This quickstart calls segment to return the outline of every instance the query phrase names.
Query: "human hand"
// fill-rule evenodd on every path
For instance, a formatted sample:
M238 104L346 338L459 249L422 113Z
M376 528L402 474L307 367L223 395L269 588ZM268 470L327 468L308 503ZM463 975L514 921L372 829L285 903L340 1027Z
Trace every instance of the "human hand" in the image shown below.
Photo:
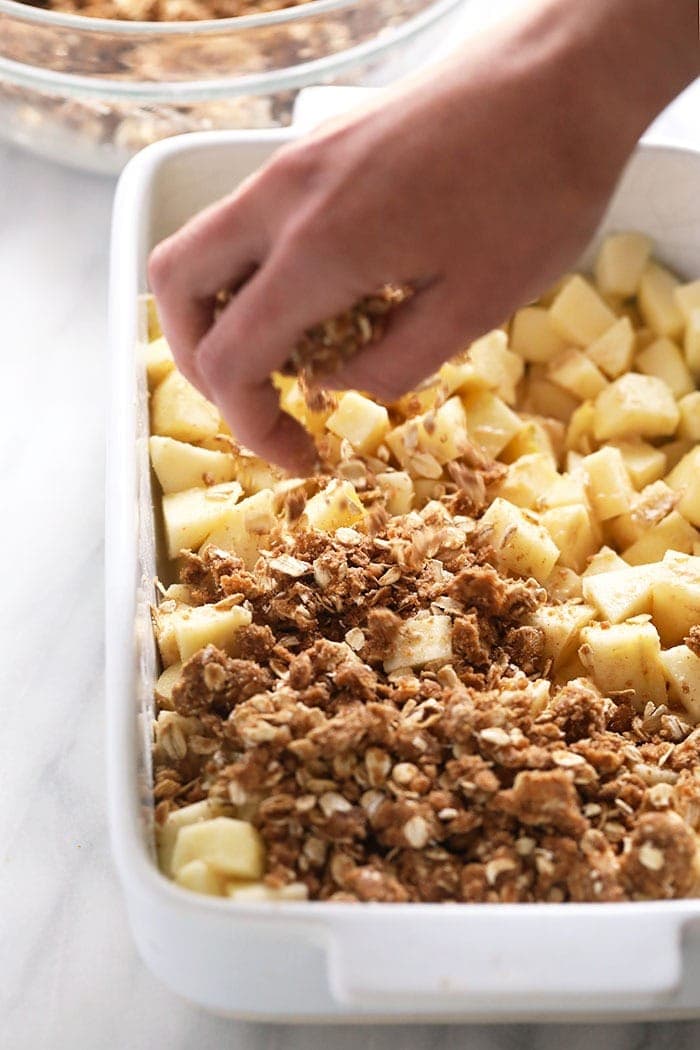
M663 50L669 9L664 0L592 0L591 5L552 0L469 45L435 75L424 76L284 149L229 197L199 215L154 251L149 271L165 331L181 371L219 406L237 438L257 453L298 473L308 469L314 456L309 437L281 410L269 374L284 365L303 331L341 311L386 283L415 286L417 294L396 312L384 337L351 360L333 379L332 385L359 388L390 402L436 369L442 362L538 293L574 261L594 230L628 154L648 121L696 73L695 58L678 62L677 37L687 25L689 4L678 1L666 32L674 51L673 74L663 69L650 89L645 53L653 70ZM214 296L223 288L238 290L213 324ZM618 63L629 62L629 89L620 92ZM643 83L631 83L640 64ZM630 31L629 15L643 26Z

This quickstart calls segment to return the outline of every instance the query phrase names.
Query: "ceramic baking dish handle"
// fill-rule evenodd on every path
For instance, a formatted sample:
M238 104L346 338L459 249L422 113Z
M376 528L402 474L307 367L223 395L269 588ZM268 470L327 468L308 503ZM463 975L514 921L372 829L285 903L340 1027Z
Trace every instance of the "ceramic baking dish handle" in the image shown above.
M359 1005L401 1005L410 1011L411 1002L425 1011L427 1001L434 1000L437 1007L477 1004L488 1007L506 998L532 1006L533 999L552 1001L563 998L581 1005L638 997L663 1001L679 988L682 975L681 935L684 921L672 905L652 905L640 915L639 904L626 914L624 905L531 905L461 906L462 910L416 907L411 920L389 911L375 912L370 904L364 916L334 924L329 957L331 987L338 1002Z

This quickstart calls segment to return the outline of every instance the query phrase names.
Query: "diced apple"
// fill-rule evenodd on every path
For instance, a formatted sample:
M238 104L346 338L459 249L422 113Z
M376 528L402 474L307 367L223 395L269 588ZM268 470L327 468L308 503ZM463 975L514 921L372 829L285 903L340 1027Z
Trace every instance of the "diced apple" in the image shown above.
M560 552L547 530L534 516L503 499L496 498L482 517L481 523L491 529L491 541L497 553L499 568L516 576L532 577L542 584L547 579L559 558Z
M389 419L387 409L368 398L354 391L349 391L340 397L338 406L326 421L327 428L338 436L347 439L353 447L363 454L372 453L382 441L389 427Z
M665 553L671 549L690 554L695 542L700 539L700 535L679 512L673 511L651 528L631 546L623 551L623 557L629 564L638 565L661 560Z
M222 812L221 806L212 800L206 799L172 811L168 814L163 824L156 826L156 841L158 849L159 864L163 873L171 877L174 873L172 865L173 853L179 831L184 827L214 818Z
M467 420L464 407L459 397L453 396L437 409L429 411L420 417L418 446L420 450L434 457L440 465L449 462L463 454L467 440Z
M154 339L144 346L143 354L146 370L148 389L152 392L175 367L174 358L164 337Z
M678 437L694 442L700 442L700 391L696 390L681 398L678 404L680 412L680 419L677 430Z
M595 619L595 611L591 606L576 602L569 602L559 605L545 605L541 606L528 615L525 622L542 630L544 638L544 658L552 662L552 670L555 671L570 661L578 649L580 630Z
M235 655L237 648L237 637L241 628L250 625L252 617L248 610L240 606L228 607L226 600L215 605L206 605L194 607L183 607L174 614L174 631L180 659L183 663L205 646L211 644L231 655Z
M153 434L170 437L180 441L195 443L214 436L219 432L220 418L217 408L204 398L178 371L172 370L158 385L152 395L151 402L151 430Z
M683 641L692 627L700 623L700 558L670 550L664 555L663 564L666 572L655 588L653 598L653 618L665 646L675 645Z
M585 476L581 470L577 468L576 470L563 473L556 478L551 484L540 496L535 505L537 511L543 512L554 508L576 504L583 505L587 510L589 505L585 482Z
M687 322L684 339L684 348L686 361L690 370L696 379L700 380L700 309L693 309Z
M236 474L236 461L233 454L205 449L186 443L180 442L168 437L152 436L149 442L150 455L153 468L164 493L170 493L234 480Z
M391 471L377 474L376 479L378 485L384 493L387 511L391 515L398 515L407 514L411 509L415 495L413 481L407 473L402 471Z
M579 350L572 349L564 351L550 362L548 370L548 376L552 381L566 390L579 400L583 400L595 398L608 385L607 380L592 360Z
M556 565L543 584L551 601L559 603L582 598L581 576L576 572L562 565Z
M608 573L620 569L625 569L629 568L628 564L611 548L607 546L603 546L590 560L586 568L583 573L583 578L603 573Z
M598 338L616 322L616 316L591 284L580 275L575 275L566 283L553 302L549 311L550 321L555 330L565 339L581 347L585 347Z
M637 355L635 363L637 368L644 374L655 376L664 381L676 398L680 398L696 389L692 374L680 349L677 344L667 337L660 337Z
M533 508L543 492L547 492L551 485L560 477L550 455L539 453L534 453L521 457L509 465L505 478L500 482L496 490L498 495L520 507Z
M246 495L253 495L265 489L274 489L284 478L281 470L245 450L241 450L236 459L236 478L243 487Z
M404 621L400 627L384 662L384 671L388 674L401 668L416 668L431 664L445 664L453 659L452 640L452 622L450 617L445 615L432 616L417 616Z
M622 569L584 575L583 580L583 596L588 603L594 606L602 618L612 623L619 623L644 613L652 613L654 589L659 580L667 571L660 562L649 565L633 566L625 565Z
M595 409L593 401L587 400L580 404L571 416L566 431L566 450L574 450L586 455L594 451L596 444L593 433L593 429L595 417Z
M588 496L596 517L602 522L629 511L634 491L620 450L609 445L583 458L582 469L586 477Z
M700 722L700 658L685 645L679 645L661 653L661 659L669 684L669 697L683 707L693 722Z
M634 691L634 706L641 712L650 700L656 707L666 701L666 681L660 655L661 651L659 637L653 625L648 622L627 622L613 625L605 623L586 626L581 631L580 659L596 685L605 694L630 690Z
M208 533L201 546L211 545L234 552L241 558L248 569L252 569L259 555L259 551L265 546L277 521L274 492L264 489L234 506L227 508L215 527Z
M652 245L651 239L641 233L631 232L611 235L605 238L595 262L595 279L601 293L629 298L637 294L641 278L651 253Z
M680 498L677 509L691 524L700 526L700 446L696 446L686 454L667 476L666 481L671 488L680 494Z
M676 302L675 291L679 284L677 278L665 268L655 263L649 263L641 277L638 294L638 305L645 323L659 336L667 336L675 339L682 334L684 323L684 317Z
M664 443L659 446L666 458L666 465L667 473L670 473L694 447L694 441L684 438L680 438L673 441Z
M560 552L559 564L572 569L580 574L590 558L600 546L600 536L587 508L582 503L556 507L541 514L541 520Z
M540 306L530 306L517 311L512 322L510 337L510 343L512 350L519 354L525 361L541 363L550 361L567 347L567 341L554 328L551 323L548 310Z
M164 496L162 502L168 554L171 559L176 558L182 550L196 550L210 532L217 527L231 508L236 505L242 493L242 488L238 482L227 482L207 488L194 488L168 494Z
M182 668L182 664L178 661L167 666L160 675L156 683L155 690L155 696L161 709L169 710L173 710L172 699L172 694L173 688L180 676Z
M285 385L282 389L280 399L280 408L303 426L314 436L318 436L323 433L328 419L333 410L331 402L328 407L320 411L315 411L310 409L298 380L293 380L291 384Z
M512 405L515 401L516 387L524 372L523 360L519 355L508 349L508 337L504 331L497 329L480 338L469 346L468 356L477 376L483 380L484 386L496 392L507 403Z
M555 467L558 459L550 431L542 422L536 419L529 419L524 422L522 429L512 438L501 452L498 458L503 462L509 464L516 462L521 456L532 454L543 454L548 456ZM559 421L553 421L560 427Z
M558 385L545 378L537 377L533 375L526 380L526 387L521 409L529 414L549 416L566 424L579 405L578 399Z
M365 510L354 487L350 482L333 479L326 487L307 502L304 512L305 519L309 527L323 532L333 532L341 527L353 526L365 517Z
M488 391L471 393L464 398L467 432L469 439L484 450L488 456L495 458L521 429L523 425L522 420L500 398Z
M664 481L658 480L645 487L640 493L635 493L632 499L629 511L605 523L605 530L610 540L620 549L627 549L637 542L652 528L659 523L674 510L679 498Z
M686 284L678 284L674 289L674 293L675 301L683 316L686 322L690 320L693 310L700 309L700 280L696 280Z
M640 439L613 442L611 447L617 448L621 455L628 474L634 486L638 490L660 479L666 470L666 457L663 451Z
M680 413L672 393L667 385L655 376L646 376L628 372L613 382L597 396L595 403L594 434L598 441L634 437L658 437L673 434L679 422Z
M215 896L222 896L224 892L224 877L218 873L208 864L204 860L194 859L180 868L175 879L176 883L180 886L194 892Z
M631 367L635 346L635 334L630 318L626 316L621 318L597 339L592 342L586 349L586 354L605 376L611 379L617 378Z
M259 880L263 876L265 857L264 846L260 835L250 823L229 817L216 817L187 825L179 829L172 858L172 868L176 877L184 866L194 860L204 861L217 873L239 879Z
M162 331L156 305L155 297L151 294L145 294L141 299L145 307L148 341L154 341L158 339L163 335Z

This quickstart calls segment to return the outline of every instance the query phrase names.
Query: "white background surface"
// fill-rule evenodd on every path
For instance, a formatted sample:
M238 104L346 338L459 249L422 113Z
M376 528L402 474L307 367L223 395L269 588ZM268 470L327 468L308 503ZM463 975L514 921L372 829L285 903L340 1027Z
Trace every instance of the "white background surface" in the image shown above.
M106 357L106 295L108 232L113 182L50 166L10 148L0 147L0 348L3 370L0 386L0 548L3 552L0 636L0 1045L7 1050L187 1050L390 1050L458 1050L561 1050L689 1050L700 1045L700 1022L657 1025L349 1028L277 1027L237 1023L211 1017L172 996L151 977L134 953L110 859L106 827L103 758L103 459ZM658 125L660 133L700 145L700 85L680 100Z

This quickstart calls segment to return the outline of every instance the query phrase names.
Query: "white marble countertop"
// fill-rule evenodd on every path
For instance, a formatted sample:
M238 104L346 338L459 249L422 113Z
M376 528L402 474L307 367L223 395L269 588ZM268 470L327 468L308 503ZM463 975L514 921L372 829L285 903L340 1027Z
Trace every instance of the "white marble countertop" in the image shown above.
M655 1025L355 1028L253 1025L216 1019L184 1003L155 981L135 953L110 858L106 823L103 741L103 478L106 357L106 282L112 182L52 166L13 149L0 147L0 290L3 372L0 388L2 514L0 536L7 559L0 610L0 702L3 711L0 744L3 793L0 814L0 1043L9 1050L134 1050L238 1047L242 1050L390 1050L449 1050L467 1045L475 1050L550 1050L604 1047L608 1050L690 1050L700 1044L700 1022ZM660 133L700 144L700 84L660 122Z

